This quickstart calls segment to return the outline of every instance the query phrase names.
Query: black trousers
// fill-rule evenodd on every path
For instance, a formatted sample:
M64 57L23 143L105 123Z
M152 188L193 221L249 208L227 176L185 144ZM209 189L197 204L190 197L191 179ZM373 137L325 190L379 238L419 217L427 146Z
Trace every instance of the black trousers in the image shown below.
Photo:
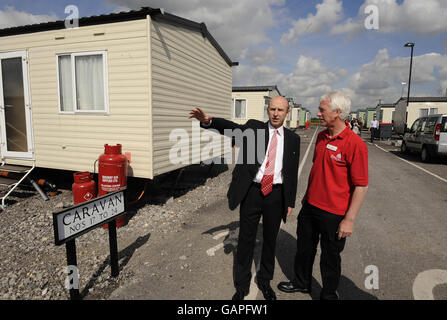
M378 134L378 130L380 129L376 128L371 128L371 142L373 142L373 140Z
M274 185L271 193L265 196L261 193L260 184L253 183L240 206L240 226L237 251L235 265L234 284L236 288L248 290L252 276L251 272L257 229L261 216L263 219L263 241L260 267L257 277L257 283L267 283L273 279L275 260L275 255L276 241L280 226L284 207L282 185Z
M336 292L339 282L341 274L341 259L340 254L344 249L346 238L338 239L337 231L340 223L344 217L330 213L311 205L306 202L303 206L298 216L297 235L297 251L294 264L295 278L293 281L295 285L304 288L311 289L312 271L318 243L320 239L321 249L320 268L322 279L323 288L320 295L320 299L338 299Z

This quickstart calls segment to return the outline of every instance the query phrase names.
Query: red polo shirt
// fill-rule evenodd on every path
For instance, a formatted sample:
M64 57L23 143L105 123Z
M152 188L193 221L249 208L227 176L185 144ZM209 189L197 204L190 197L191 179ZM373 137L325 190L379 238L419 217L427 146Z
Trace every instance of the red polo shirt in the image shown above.
M329 138L327 130L322 131L318 136L315 148L312 168L309 177L307 193L307 200L310 204L328 212L340 215L345 215L348 209L355 186L368 186L368 150L364 141L347 126L340 134L333 138Z

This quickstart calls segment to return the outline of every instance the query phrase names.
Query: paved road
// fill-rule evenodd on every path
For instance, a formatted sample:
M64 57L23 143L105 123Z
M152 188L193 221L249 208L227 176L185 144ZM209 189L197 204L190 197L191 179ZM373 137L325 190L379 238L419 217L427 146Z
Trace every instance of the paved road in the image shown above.
M447 164L443 162L423 164L418 161L416 156L401 156L395 147L377 142L378 146L368 143L369 155L370 185L366 199L357 219L353 235L348 240L342 256L342 275L339 291L340 299L405 299L422 298L447 299L447 256L445 248L447 243ZM134 254L128 266L136 270L134 281L116 290L109 298L116 299L230 299L234 292L232 276L235 249L238 233L238 210L231 212L225 200L215 201L211 198L207 207L199 209L192 219L185 224L182 231L152 242ZM296 220L310 170L315 139L311 142L316 129L298 131L302 138L301 153L302 168L297 195L297 206L286 224L282 225L278 240L276 269L272 285L275 289L277 283L292 278L292 270L296 241ZM315 262L312 296L297 293L287 294L275 290L279 299L292 299L301 300L318 299L321 288L318 253ZM254 269L259 264L262 226L258 230ZM262 300L262 295L253 284L248 298ZM303 159L308 149L307 159Z

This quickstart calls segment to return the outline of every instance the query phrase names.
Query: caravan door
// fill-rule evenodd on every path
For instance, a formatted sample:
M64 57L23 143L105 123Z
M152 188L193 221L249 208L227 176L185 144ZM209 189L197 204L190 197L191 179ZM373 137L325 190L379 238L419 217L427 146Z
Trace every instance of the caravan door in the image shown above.
M0 116L1 138L1 154L2 158L33 159L33 143L31 113L29 88L27 56L26 51L14 52L0 53Z

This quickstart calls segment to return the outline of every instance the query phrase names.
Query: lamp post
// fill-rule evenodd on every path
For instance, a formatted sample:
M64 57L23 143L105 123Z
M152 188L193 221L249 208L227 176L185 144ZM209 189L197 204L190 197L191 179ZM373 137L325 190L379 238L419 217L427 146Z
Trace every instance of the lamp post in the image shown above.
M401 82L402 88L401 95L401 99L403 96L404 88L406 84L406 82Z
M405 44L404 47L410 47L411 49L410 67L409 73L409 77L407 95L407 102L406 100L407 105L406 122L407 122L408 113L408 109L410 93L411 79L412 67L413 53L413 49L415 44L411 42L409 42Z

